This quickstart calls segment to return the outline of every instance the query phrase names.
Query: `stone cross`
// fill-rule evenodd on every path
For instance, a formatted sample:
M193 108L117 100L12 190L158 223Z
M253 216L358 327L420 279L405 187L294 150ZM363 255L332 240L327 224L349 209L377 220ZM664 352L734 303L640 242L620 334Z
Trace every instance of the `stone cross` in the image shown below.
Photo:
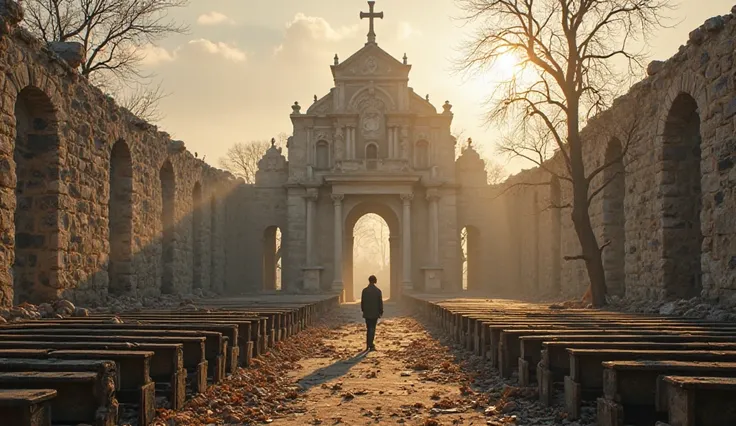
M368 1L369 8L369 12L360 12L360 19L369 18L369 24L368 43L372 43L375 44L376 35L374 29L374 18L378 18L383 19L385 14L382 12L375 13L374 10L375 1Z

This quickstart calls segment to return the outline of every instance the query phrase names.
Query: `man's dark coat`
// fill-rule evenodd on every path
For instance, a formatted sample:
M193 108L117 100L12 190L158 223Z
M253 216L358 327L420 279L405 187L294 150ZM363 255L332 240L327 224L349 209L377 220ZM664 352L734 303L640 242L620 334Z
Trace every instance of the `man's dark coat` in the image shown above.
M370 285L363 289L361 299L361 309L363 313L363 317L366 319L377 319L383 315L383 303L381 290L373 284L368 284Z

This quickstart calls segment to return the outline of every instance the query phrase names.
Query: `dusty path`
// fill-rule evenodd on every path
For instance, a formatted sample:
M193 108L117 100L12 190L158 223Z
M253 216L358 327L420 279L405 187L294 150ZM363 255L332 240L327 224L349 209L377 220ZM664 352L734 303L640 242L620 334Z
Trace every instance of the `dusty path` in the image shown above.
M304 412L296 413L274 421L275 425L334 424L361 425L368 424L427 424L433 405L444 400L446 414L442 414L442 424L457 424L462 418L462 424L475 425L485 425L487 420L483 412L465 411L454 401L461 398L461 384L450 379L444 383L426 380L428 370L416 371L408 367L425 368L441 367L430 364L437 359L415 359L409 355L411 347L425 347L431 340L424 328L413 319L408 317L394 304L387 303L385 315L379 323L375 342L378 350L374 352L365 352L365 327L358 304L345 304L339 309L337 323L344 323L325 344L334 346L339 352L350 354L349 358L336 361L329 358L312 358L299 361L302 368L289 374L304 391Z
M559 408L544 408L537 403L536 388L517 388L514 379L505 381L481 359L452 344L443 334L424 325L394 303L387 303L384 318L379 322L376 339L377 352L365 352L365 327L358 304L344 304L309 329L280 343L270 352L257 360L253 368L241 369L222 384L210 387L205 394L195 396L181 412L161 410L156 426L183 425L249 425L264 424L287 425L344 425L397 424L430 426L447 425L554 425L587 426L594 421L591 407L585 407L585 421L569 422Z

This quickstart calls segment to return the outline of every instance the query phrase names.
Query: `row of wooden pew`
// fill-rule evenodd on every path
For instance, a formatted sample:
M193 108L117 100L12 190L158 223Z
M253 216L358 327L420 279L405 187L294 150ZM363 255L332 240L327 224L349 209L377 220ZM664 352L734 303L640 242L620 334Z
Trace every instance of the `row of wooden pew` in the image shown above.
M546 405L563 403L571 420L579 418L583 401L594 401L597 407L597 421L599 426L654 425L657 421L672 426L736 426L736 346L736 324L677 317L667 317L581 309L551 309L547 306L498 300L476 299L451 299L428 295L417 295L407 299L414 308L448 332L458 342L488 361L489 368L496 368L504 377L517 379L521 386L537 385L540 400Z
M169 310L146 310L116 314L94 314L88 317L30 321L0 325L0 424L7 426L39 426L77 424L108 426L122 424L129 413L133 413L135 423L144 426L153 423L157 406L164 404L172 409L180 409L190 395L202 392L210 385L222 381L240 367L249 367L253 358L262 354L279 341L303 330L324 312L340 303L337 297L312 298L304 303L261 302L253 300L212 302L210 309L191 311Z

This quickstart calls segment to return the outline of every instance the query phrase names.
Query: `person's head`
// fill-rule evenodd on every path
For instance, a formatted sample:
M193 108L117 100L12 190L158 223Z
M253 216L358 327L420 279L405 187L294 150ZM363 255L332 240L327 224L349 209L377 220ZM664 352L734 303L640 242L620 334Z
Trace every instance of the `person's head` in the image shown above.
M369 284L376 284L377 282L377 278L373 275L372 275L368 278Z

